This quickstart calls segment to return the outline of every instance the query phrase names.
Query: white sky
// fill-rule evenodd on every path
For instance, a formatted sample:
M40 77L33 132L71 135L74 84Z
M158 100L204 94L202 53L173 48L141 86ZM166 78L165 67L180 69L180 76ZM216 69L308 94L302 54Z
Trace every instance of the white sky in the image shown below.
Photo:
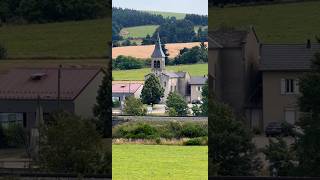
M112 1L113 7L130 8L128 9L143 10L158 11L169 12L175 12L180 13L195 14L208 15L208 0L114 0Z

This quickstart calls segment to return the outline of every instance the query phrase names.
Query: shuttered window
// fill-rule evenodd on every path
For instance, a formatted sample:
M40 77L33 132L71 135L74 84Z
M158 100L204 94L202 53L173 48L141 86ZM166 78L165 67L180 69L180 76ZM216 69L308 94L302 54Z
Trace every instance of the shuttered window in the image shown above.
M299 80L297 79L281 79L281 94L298 94L299 92Z

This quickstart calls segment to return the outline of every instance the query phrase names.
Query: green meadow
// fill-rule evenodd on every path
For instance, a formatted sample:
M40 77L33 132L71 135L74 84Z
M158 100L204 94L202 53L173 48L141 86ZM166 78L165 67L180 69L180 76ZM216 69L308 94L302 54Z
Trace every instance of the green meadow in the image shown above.
M123 28L120 33L122 34L124 38L132 37L133 38L143 38L147 36L149 34L151 37L157 28L159 26L157 25L147 25L145 26L137 26L133 27Z
M99 57L106 56L107 52L107 45L111 38L111 18L106 18L106 19L75 21L56 23L21 25L3 25L0 29L0 42L5 45L8 50L8 56L13 58L22 57L26 58L31 57Z
M112 178L118 180L137 179L174 179L197 180L204 180L208 179L208 146L177 146L155 145L112 145Z
M248 28L251 24L256 28L256 32L262 43L305 43L308 38L312 39L314 41L316 35L320 36L320 1L308 1L310 2L289 3L283 4L265 5L241 7L211 8L209 10L209 29L214 29L223 26L241 28Z
M181 13L169 12L153 11L146 11L153 14L157 14L161 15L165 18L175 17L177 19L184 19L186 15L185 13Z
M112 71L112 75L114 80L144 80L144 76L149 73L151 72L150 68L142 68L144 69L125 70L114 70ZM193 64L191 65L184 65L170 66L166 66L166 70L169 71L177 72L180 71L184 71L189 72L191 76L200 76L207 75L208 73L208 64Z

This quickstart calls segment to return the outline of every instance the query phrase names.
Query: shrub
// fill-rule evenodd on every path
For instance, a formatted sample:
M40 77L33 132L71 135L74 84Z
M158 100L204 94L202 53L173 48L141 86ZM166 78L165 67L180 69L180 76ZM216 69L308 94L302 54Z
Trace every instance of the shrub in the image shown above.
M207 145L208 140L207 137L199 137L195 138L192 138L188 140L185 142L184 141L184 145L192 146Z
M208 131L207 129L202 127L198 124L192 123L186 123L183 127L180 132L180 137L187 137L192 138L206 136L208 135Z
M150 139L161 138L170 139L177 138L175 139L186 138L193 138L207 136L208 132L207 131L207 124L204 124L196 122L143 122L145 123L137 122L130 122L113 127L113 138L133 138Z
M112 69L126 70L133 69L140 69L144 67L145 67L145 61L141 59L135 58L134 57L119 55L114 61L113 59L112 65Z
M118 132L120 132L116 135L127 138L140 139L151 139L158 138L159 136L158 130L150 125L145 123L138 123L138 124L131 126L123 126L119 128Z
M194 116L198 116L201 115L201 110L199 106L197 105L193 105L191 109Z
M169 109L169 113L170 115L170 110L173 109L175 110L178 116L186 116L188 113L188 105L185 99L179 94L175 92L170 92L167 99L166 104L166 105Z
M147 113L147 109L144 106L140 99L138 99L133 96L128 96L125 101L124 108L124 112L129 115L140 116L142 116L146 114Z
M120 107L121 104L119 100L116 100L112 102L112 107L115 108Z
M1 44L0 45L0 59L6 59L7 57L7 50L5 46Z
M178 116L178 114L174 108L169 108L168 113L168 115L173 117Z

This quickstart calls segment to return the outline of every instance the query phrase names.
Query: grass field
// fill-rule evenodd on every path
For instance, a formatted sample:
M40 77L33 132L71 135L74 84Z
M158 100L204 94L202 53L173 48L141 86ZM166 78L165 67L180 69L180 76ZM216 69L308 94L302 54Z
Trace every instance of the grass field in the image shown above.
M152 36L158 26L159 25L147 25L145 26L138 26L126 28L123 28L120 33L124 38L132 37L133 38L143 38L147 36L149 34L151 36Z
M0 27L0 42L4 44L7 48L9 57L87 57L105 56L107 51L107 42L111 40L111 19L106 19L92 20L57 23L22 25L9 25Z
M162 180L169 179L204 180L208 179L208 163L207 158L208 154L208 150L207 146L181 146L149 145L112 145L112 176L114 180L141 179L151 179Z
M186 15L185 13L181 13L169 12L153 11L146 11L153 14L159 14L163 16L165 18L170 17L168 18L172 17L176 17L176 19L184 19Z
M31 59L27 59L25 60L0 60L0 75L7 72L9 70L13 68L22 68L20 67L29 68L42 68L57 67L61 64L63 67L78 66L93 66L106 67L107 65L107 60L105 59L84 59L64 60L42 60L44 59L38 60Z
M267 5L243 7L217 8L213 8L209 9L209 29L213 29L218 27L224 25L240 28L246 28L251 25L255 26L258 37L264 43L305 43L307 38L311 38L314 42L315 35L320 36L320 24L319 26L320 18L320 1L316 1L312 2L291 3L285 4Z
M112 75L115 81L116 80L144 80L144 76L149 73L151 72L150 68L142 68L144 69L126 70L120 70L112 71ZM208 73L208 64L195 64L191 65L187 65L171 66L166 66L166 70L169 71L175 71L173 72L181 71L185 71L189 72L191 76L200 76L207 75Z

